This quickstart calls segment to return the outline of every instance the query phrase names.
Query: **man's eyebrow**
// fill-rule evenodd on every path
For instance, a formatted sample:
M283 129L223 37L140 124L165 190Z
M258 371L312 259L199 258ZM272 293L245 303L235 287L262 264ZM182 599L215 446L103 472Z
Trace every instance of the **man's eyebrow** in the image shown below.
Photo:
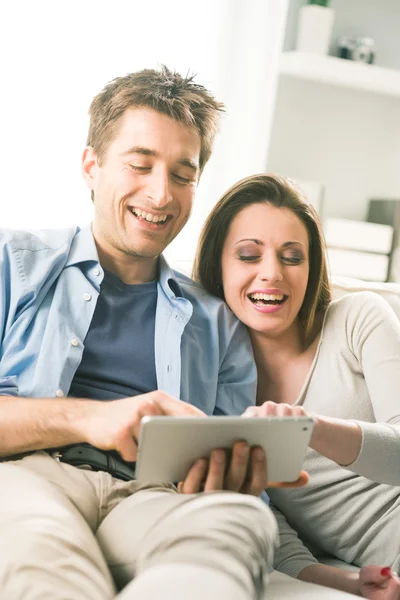
M188 167L197 172L199 170L199 166L198 163L188 158L184 158L177 161L183 166L184 166Z
M139 146L134 146L121 153L121 156L126 156L134 154L138 154L146 156L159 157L159 153L156 151L145 147ZM178 163L191 169L196 172L200 169L198 163L188 158L183 158L179 160L178 159Z
M134 146L121 153L121 156L125 156L133 154L139 154L149 156L158 156L157 152L148 148L139 146Z

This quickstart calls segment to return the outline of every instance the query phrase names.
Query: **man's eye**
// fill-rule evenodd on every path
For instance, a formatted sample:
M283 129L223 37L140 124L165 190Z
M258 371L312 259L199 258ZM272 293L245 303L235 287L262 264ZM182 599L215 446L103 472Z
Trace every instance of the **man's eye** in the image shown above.
M188 184L192 182L192 179L183 177L177 174L174 175L174 176L176 180L180 183L184 184Z
M245 262L254 262L260 258L260 256L254 255L239 255L239 260Z
M130 164L129 163L129 167L133 170L139 172L146 172L150 170L150 167L146 166L141 166Z

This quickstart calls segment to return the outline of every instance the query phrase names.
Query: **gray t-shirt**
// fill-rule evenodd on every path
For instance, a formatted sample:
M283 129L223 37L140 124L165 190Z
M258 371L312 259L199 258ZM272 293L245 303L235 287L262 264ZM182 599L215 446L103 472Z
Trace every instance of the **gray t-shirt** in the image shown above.
M68 396L105 400L110 400L138 395L157 389L154 346L156 305L157 299L157 282L132 285L125 284L117 276L105 271L100 293L90 327L85 339L82 360L76 372Z

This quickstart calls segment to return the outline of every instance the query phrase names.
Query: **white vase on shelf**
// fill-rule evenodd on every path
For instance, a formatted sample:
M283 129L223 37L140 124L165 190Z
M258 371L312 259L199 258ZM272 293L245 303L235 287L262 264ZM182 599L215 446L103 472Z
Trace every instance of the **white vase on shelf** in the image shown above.
M326 55L329 48L334 20L335 12L333 8L311 4L302 7L299 12L299 19L297 35L296 49L300 51L314 53L322 55Z

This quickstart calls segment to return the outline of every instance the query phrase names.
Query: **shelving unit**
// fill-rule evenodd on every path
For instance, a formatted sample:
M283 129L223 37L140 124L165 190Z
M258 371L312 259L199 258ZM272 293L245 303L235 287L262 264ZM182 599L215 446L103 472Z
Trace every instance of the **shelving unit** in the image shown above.
M400 160L400 70L346 60L331 56L324 56L296 51L282 53L267 167L269 171L285 174L300 182L307 182L322 190L320 211L324 224L327 219L341 219L342 226L366 222L370 198L400 199L400 173L398 167ZM343 239L341 247L332 247L331 267L334 274L348 275L352 264L350 258L355 259L353 277L385 280L389 261L396 280L400 280L400 244L394 244L391 253L369 255L345 244ZM372 258L376 263L376 269L372 270ZM395 240L400 239L395 228Z
M312 81L368 91L378 94L392 96L400 98L400 71L379 66L361 63L330 56L324 56L296 51L282 53L280 65L280 74L287 75Z

